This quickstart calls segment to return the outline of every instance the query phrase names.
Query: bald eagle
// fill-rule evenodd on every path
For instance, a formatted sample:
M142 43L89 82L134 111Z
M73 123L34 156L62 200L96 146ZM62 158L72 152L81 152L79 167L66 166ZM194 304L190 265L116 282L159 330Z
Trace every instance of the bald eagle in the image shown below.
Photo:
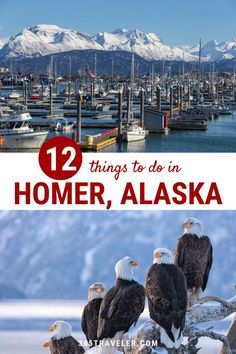
M48 342L44 343L43 347L45 348L49 348L51 354L81 354L85 353L85 351L81 345L71 336L72 328L70 324L64 321L56 321L49 329L50 332L54 332L55 333L53 337Z
M124 333L128 331L133 324L135 325L144 309L145 303L145 291L143 286L136 282L133 278L133 267L137 266L137 262L129 257L125 257L117 262L115 266L116 278L116 284L108 291L101 304L98 325L98 340L109 339L120 339ZM109 354L116 350L116 346L115 348L108 348L108 352Z
M97 339L98 319L101 302L105 295L104 286L102 283L94 283L89 287L88 296L88 303L84 308L82 316L81 325L83 331L89 343L89 345L93 347L93 346L97 344L95 342Z
M213 258L212 255L213 251L211 242L208 236L203 236L203 227L200 221L194 218L187 218L183 225L183 235L179 239L176 246L174 254L174 263L181 268L186 276L189 300L188 305L190 307L196 304L207 285L209 275L212 265Z
M182 342L183 338L182 332L185 325L185 318L187 306L187 289L185 276L181 269L173 264L173 257L170 250L163 248L159 248L154 251L154 261L147 274L146 281L146 293L148 300L149 310L151 319L155 321L160 327L160 342L168 348L179 348Z

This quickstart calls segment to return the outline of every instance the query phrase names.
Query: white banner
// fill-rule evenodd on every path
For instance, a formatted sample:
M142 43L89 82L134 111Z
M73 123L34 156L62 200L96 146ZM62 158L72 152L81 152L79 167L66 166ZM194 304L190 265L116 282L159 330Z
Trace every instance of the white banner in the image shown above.
M0 153L0 210L17 209L78 209L82 210L97 209L125 210L130 209L142 210L146 209L150 210L211 209L227 209L236 210L236 154L222 154L156 153L115 154L109 153L83 153L83 160L82 165L78 172L71 178L61 181L47 177L39 165L37 153Z

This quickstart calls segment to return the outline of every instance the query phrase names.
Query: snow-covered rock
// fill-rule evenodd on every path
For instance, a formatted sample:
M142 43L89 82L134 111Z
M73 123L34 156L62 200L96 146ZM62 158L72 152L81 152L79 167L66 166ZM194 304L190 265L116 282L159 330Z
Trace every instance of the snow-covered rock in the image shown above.
M137 29L132 30L124 29L118 29L111 33L107 32L99 33L93 37L105 50L122 50L134 52L142 57L146 59L163 60L183 60L183 55L187 61L196 60L192 55L184 51L180 48L176 47L172 47L165 45L162 41L156 34L152 33L145 33Z
M192 46L188 45L170 46L166 44L154 33L146 33L136 29L118 29L112 32L102 32L92 36L70 29L66 29L53 25L40 24L25 28L19 33L11 38L1 47L1 39L0 42L0 58L6 59L13 58L30 58L42 56L55 53L81 49L83 50L87 49L113 51L116 50L133 52L148 60L180 60L191 61L197 61L199 46L197 45ZM219 43L213 39L202 46L202 54L203 60L217 60L230 59L236 57L236 38L231 40Z
M212 40L202 45L202 56L206 58L207 60L211 61L218 60L231 59L236 57L236 38L235 38L231 40L218 43L216 40ZM198 55L199 46L196 46L192 48L189 48L188 52L194 55Z
M107 32L99 33L94 36L90 36L73 30L61 28L56 25L37 25L25 28L19 33L11 38L3 47L0 51L0 57L8 59L11 58L36 57L54 53L62 52L79 49L84 49L105 50L112 51L116 50L125 51L132 51L148 60L182 60L184 55L185 60L191 61L196 59L192 54L185 52L181 48L165 45L157 35L153 33L145 33L137 29L132 30L124 29L118 29L111 33Z
M77 49L103 49L100 45L93 40L90 36L73 30L61 28L54 25L43 25L37 25L25 28L15 36L11 37L10 39L3 47L0 51L0 55L6 58L23 57L36 57L59 52L69 51Z
M4 40L0 39L0 50L2 48L4 44Z

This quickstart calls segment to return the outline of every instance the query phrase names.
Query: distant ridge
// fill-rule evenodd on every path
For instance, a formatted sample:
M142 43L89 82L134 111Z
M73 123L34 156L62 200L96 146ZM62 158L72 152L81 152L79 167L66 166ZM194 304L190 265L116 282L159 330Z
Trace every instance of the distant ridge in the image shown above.
M118 29L111 33L105 32L92 36L70 29L66 29L53 25L40 24L25 28L19 33L8 40L0 51L0 58L5 60L13 58L31 58L43 56L50 54L75 50L84 50L89 49L109 51L126 51L133 52L148 60L183 60L183 56L187 62L196 60L195 56L178 47L172 47L164 44L156 34L152 33L145 33L137 29L132 30L124 29Z

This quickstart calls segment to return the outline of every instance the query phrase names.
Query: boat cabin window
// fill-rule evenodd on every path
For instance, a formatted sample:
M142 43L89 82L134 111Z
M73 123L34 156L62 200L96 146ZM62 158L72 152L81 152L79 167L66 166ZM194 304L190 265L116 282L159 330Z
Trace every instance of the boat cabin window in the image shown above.
M16 122L14 128L20 128L24 125L22 123L24 122L18 121L20 122Z

